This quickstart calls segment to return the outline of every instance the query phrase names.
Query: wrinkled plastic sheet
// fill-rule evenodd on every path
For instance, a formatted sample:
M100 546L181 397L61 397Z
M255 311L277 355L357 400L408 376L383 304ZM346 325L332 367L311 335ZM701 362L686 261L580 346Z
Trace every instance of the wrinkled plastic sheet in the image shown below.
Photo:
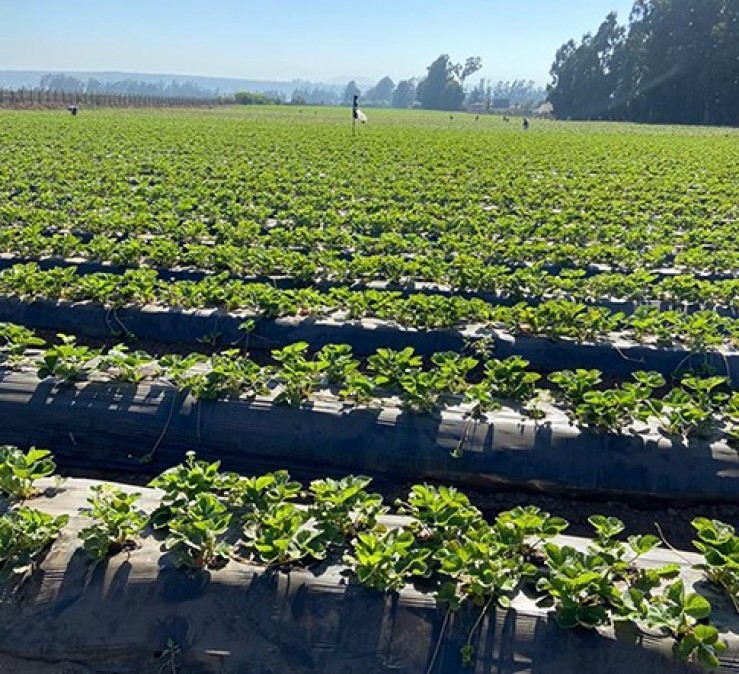
M570 368L598 368L608 376L625 377L638 370L655 370L667 376L679 369L708 368L729 377L734 386L739 386L739 351L726 351L692 354L688 350L662 348L621 340L592 344L538 337L513 337L502 332L472 325L463 330L451 329L425 330L404 329L389 323L371 319L351 321L307 317L260 320L248 338L249 348L253 350L277 349L298 341L307 341L313 350L335 342L349 344L358 356L370 355L380 348L402 349L411 346L422 356L445 351L462 351L471 339L490 338L496 358L519 355L530 361L532 368L546 372ZM15 298L0 298L0 321L14 322L35 329L56 330L98 339L107 339L116 334L134 334L138 339L166 344L194 345L207 341L224 346L247 343L247 338L241 326L249 315L211 310L175 310L150 305L112 310L95 303L76 303L43 301L26 302Z
M159 539L146 533L141 548L93 567L79 548L76 532L90 521L75 515L32 578L18 588L6 589L0 597L0 667L23 666L16 671L31 674L129 673L180 672L196 673L303 674L393 673L418 674L570 674L581 672L604 674L681 674L700 671L672 659L669 640L629 632L561 630L550 615L523 595L516 597L510 610L490 608L473 641L477 651L473 668L463 668L459 653L480 613L472 606L449 618L444 607L437 606L432 597L409 586L400 593L388 596L354 585L341 567L327 566L284 573L233 561L223 570L191 574L173 568ZM31 505L55 513L76 513L84 506L89 480L69 480L53 499L36 499ZM715 623L725 632L730 646L723 659L722 672L739 672L736 618L719 595L712 597ZM688 583L700 582L697 574L688 568L697 556L657 549L645 558L645 564L679 563ZM145 488L141 506L148 510L156 505L156 492ZM587 541L564 536L562 541L583 548Z
M501 484L542 489L561 494L578 493L623 498L642 498L706 502L739 502L739 454L724 443L696 440L684 447L654 433L620 435L582 431L570 425L562 412L546 407L547 417L537 423L508 408L489 415L484 422L465 418L463 408L452 408L436 416L410 413L395 407L357 409L329 396L319 396L301 408L276 405L268 398L199 402L164 383L135 386L119 383L96 382L58 387L50 380L39 381L33 373L13 373L0 370L0 424L4 442L53 448L60 465L81 470L141 471L158 472L182 460L186 450L195 450L203 459L221 459L225 468L250 472L255 464L309 468L316 471L365 474L400 481L434 480L469 488L490 488ZM461 458L451 456L460 447Z

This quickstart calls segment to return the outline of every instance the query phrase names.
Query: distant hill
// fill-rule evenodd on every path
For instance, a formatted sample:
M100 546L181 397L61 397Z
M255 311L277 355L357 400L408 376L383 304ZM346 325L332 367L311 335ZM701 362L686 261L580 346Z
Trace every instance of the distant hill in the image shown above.
M316 83L303 80L281 81L273 81L159 73L72 71L51 70L47 71L17 70L0 70L0 87L13 89L38 87L44 74L64 74L83 81L94 79L104 84L110 84L118 82L133 81L149 84L169 83L174 82L180 85L191 83L214 94L229 95L239 91L269 92L273 93L278 92L289 98L296 89L313 89L318 88L337 92L342 91L349 78L344 82Z

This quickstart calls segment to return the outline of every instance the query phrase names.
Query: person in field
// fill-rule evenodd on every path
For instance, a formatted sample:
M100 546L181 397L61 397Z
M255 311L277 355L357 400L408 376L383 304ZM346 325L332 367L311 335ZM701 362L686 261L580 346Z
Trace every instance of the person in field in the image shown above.
M524 131L528 130L530 125L529 121L525 116L523 119L523 129Z

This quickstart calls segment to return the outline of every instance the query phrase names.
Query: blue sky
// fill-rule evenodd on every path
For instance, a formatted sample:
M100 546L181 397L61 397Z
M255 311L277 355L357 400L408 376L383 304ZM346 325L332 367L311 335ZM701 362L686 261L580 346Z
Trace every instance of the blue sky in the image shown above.
M448 53L458 62L471 55L481 55L485 68L480 74L495 79L532 78L544 85L556 48L568 39L596 29L609 10L615 10L624 22L634 0L364 0L133 0L0 0L0 23L3 27L0 45L0 69L73 70L116 70L289 80L296 78L327 81L344 75L375 80L387 74L396 79L424 74L426 66L441 53Z

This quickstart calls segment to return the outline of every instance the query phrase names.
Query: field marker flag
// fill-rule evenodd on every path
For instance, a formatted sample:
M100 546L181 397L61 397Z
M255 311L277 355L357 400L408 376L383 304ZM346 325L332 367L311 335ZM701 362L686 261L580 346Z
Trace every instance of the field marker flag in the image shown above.
M359 109L358 104L359 96L354 94L353 99L352 115L353 129L353 134L355 133L356 123L358 120L363 124L367 123L368 119L366 115Z

